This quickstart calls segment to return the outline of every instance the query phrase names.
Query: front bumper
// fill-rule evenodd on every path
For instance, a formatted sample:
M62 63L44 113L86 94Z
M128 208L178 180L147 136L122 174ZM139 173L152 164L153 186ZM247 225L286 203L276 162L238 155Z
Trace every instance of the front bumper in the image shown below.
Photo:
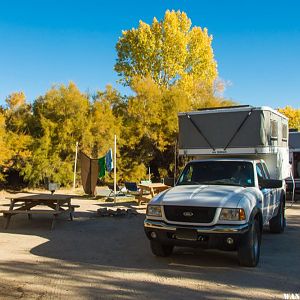
M225 225L203 226L197 226L175 225L169 224L162 221L152 220L146 219L144 222L144 229L147 236L150 240L156 240L163 244L177 246L201 247L204 248L213 248L227 250L234 250L238 246L241 236L247 232L249 228L249 224L233 225ZM181 239L183 238L178 239L175 233L179 230L189 230L197 232L197 240ZM228 242L228 238L232 239L233 243L229 244ZM155 232L156 237L154 239L152 232Z

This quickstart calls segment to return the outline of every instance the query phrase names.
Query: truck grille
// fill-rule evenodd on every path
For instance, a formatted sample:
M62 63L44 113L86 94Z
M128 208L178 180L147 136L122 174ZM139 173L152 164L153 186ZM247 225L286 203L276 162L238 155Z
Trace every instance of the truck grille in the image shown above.
M172 221L180 222L199 223L209 223L213 221L215 215L216 209L216 208L207 207L203 207L181 206L175 206L167 205L169 206L164 206L164 212L167 220Z

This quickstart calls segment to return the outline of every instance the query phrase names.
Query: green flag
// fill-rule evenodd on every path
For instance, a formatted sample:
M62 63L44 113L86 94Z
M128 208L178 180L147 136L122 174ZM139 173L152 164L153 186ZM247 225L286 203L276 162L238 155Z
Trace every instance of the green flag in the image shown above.
M105 176L106 164L105 160L105 156L103 157L98 159L99 170L98 177L101 178Z

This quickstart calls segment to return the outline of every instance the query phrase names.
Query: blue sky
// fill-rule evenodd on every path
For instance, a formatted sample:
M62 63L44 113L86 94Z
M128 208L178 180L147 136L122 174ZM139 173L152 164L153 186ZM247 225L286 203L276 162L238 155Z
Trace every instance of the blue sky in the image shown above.
M214 36L213 47L218 66L219 76L230 83L223 95L242 104L250 104L259 106L268 105L275 108L290 105L300 109L300 1L268 1L239 1L227 0L203 1L199 0L173 1L111 1L31 0L21 1L0 1L0 105L4 103L6 96L15 91L24 91L29 101L33 101L36 97L43 94L55 83L67 83L72 80L78 85L81 90L93 92L104 87L109 83L126 93L124 88L116 84L117 76L113 69L116 58L115 45L122 30L136 27L140 19L150 24L155 15L160 20L167 9L181 10L186 12L194 25L208 28L209 33Z

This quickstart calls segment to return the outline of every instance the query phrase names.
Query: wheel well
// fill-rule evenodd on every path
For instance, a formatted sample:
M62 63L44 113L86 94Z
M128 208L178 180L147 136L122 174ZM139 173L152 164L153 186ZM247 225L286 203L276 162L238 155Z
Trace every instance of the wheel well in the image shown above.
M260 229L262 233L263 227L263 217L262 212L260 208L256 206L257 207L254 207L250 215L249 221L251 222L252 221L257 220L259 223Z
M286 193L283 191L282 190L281 196L281 200L283 203L283 207L285 208L286 197Z
M263 223L262 214L259 212L257 212L254 217L254 220L258 220L261 232L263 229Z

